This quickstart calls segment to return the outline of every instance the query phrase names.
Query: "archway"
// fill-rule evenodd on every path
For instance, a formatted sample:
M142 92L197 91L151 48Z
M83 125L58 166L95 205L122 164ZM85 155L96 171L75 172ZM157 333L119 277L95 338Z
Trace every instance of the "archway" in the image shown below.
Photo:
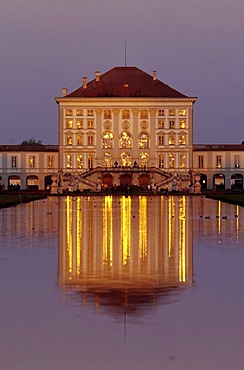
M224 190L225 188L225 176L223 174L219 173L220 174L215 174L213 177L213 184L214 190Z
M104 176L103 174L102 180L103 188L107 189L108 188L113 185L113 176L110 174L105 174Z
M242 190L243 188L243 175L238 173L237 174L233 174L231 177L231 189L236 190Z
M207 175L200 173L200 178L201 190L207 190Z
M47 177L46 175L44 179L45 185L45 189L50 189L52 184L52 177L51 175L47 175Z
M148 186L149 184L150 186L150 176L147 174L141 174L139 177L139 186L142 188L146 189Z
M26 189L29 190L38 190L39 188L39 182L38 184L39 180L38 177L34 175L29 175L31 176L27 176L26 181Z
M120 177L120 184L121 186L130 185L132 184L132 175L128 174L122 174Z
M21 186L21 182L20 177L16 175L13 175L8 177L8 190L14 190L12 191L20 190Z

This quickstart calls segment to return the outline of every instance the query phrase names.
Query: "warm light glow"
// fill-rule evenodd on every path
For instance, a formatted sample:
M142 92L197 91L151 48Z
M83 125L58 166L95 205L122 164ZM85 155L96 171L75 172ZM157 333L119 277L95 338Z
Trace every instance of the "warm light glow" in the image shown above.
M66 203L66 208L67 222L66 226L67 234L67 241L66 246L67 244L68 264L68 272L71 274L73 270L73 264L72 237L72 198L69 196L67 196Z
M179 115L182 116L186 116L186 109L180 109L179 111Z
M113 200L112 196L107 196L104 198L103 209L103 262L105 265L112 266L113 262Z
M81 197L78 197L76 203L76 265L77 275L80 275L81 271L81 252L82 242L81 244L82 238L82 222L81 203Z
M174 244L175 223L175 201L174 197L170 196L168 200L168 240L168 254L169 258L171 257L172 253L172 248Z
M180 221L179 230L179 281L182 282L186 282L186 198L184 195L183 197L179 199L179 217Z
M222 206L221 201L218 201L217 206L217 212L218 216L217 221L218 234L222 233L221 232L221 204Z
M128 260L130 256L131 238L131 205L132 201L131 197L127 197L123 196L121 199L120 203L121 211L121 243L122 261L123 265L127 264Z
M147 198L144 196L140 196L139 199L139 255L140 259L144 260L146 258L147 254L148 243L147 236Z

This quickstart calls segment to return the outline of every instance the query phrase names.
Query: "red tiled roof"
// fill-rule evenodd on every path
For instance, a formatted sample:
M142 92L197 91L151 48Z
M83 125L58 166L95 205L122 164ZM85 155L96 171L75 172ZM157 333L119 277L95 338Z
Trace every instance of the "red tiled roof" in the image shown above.
M81 87L67 95L66 98L75 97L81 97L85 98L96 97L141 97L164 98L187 98L187 96L174 89L157 79L153 81L153 77L136 67L115 67L102 75L101 74L98 82L94 79L87 83L87 88L85 89Z

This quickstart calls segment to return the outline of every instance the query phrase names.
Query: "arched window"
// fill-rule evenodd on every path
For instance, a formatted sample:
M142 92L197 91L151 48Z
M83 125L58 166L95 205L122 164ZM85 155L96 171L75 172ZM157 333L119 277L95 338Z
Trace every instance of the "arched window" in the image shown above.
M145 132L142 132L139 136L139 148L146 149L150 148L149 147L149 134Z
M132 162L132 160L130 154L123 152L121 155L121 162L122 166L126 167L131 166Z
M112 148L113 146L113 137L114 137L112 133L112 132L107 131L102 134L102 147L106 149L108 148Z
M130 133L126 131L123 131L120 136L120 148L132 148L132 137Z
M140 153L139 160L139 165L142 166L147 166L148 164L149 158L149 154L145 152L141 152L143 153Z

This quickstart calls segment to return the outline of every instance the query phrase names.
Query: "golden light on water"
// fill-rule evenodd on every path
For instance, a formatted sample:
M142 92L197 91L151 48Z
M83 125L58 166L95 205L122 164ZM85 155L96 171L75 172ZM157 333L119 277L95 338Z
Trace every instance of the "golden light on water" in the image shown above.
M180 203L179 210L180 227L179 234L179 281L184 282L186 281L186 198L184 195L181 200L178 202Z
M140 259L144 260L146 258L147 254L148 243L147 236L147 198L144 196L140 196L139 199L139 255Z
M112 196L107 196L104 198L103 215L103 263L112 266L113 262L113 209L113 200Z
M130 256L131 236L131 201L132 203L131 197L127 197L123 196L121 199L120 203L121 207L121 249L122 255L123 265L127 264L127 262Z

